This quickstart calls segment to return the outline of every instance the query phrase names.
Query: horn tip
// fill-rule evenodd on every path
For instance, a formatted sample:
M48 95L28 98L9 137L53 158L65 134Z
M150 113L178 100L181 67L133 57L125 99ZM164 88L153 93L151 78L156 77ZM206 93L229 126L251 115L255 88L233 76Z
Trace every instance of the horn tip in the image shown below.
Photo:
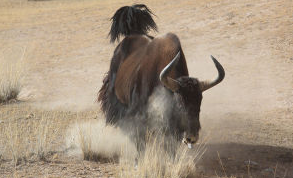
M211 54L211 57L216 66L220 65L220 63L216 60L218 59L214 58Z
M221 64L218 62L216 58L214 58L211 54L211 57L217 68L218 69L222 79L219 81L222 81L224 79L225 75L225 71Z

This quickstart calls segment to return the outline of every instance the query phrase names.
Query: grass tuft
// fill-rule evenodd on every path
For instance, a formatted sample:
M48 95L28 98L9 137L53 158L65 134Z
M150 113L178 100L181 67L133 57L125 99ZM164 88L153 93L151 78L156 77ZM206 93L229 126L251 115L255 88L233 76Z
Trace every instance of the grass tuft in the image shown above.
M24 72L23 68L24 70L23 60L25 52L23 52L21 59L13 62L8 60L2 59L0 59L0 103L7 103L12 101L16 101L22 87L22 77Z
M137 162L137 166L134 166L134 163L128 160L120 160L119 169L119 177L124 178L139 178L143 177L152 178L182 178L193 177L196 173L196 164L197 162L205 152L205 148L204 144L200 144L193 150L188 149L186 146L176 142L169 144L170 139L165 138L160 134L156 134L147 139L146 148L139 158ZM171 145L177 147L177 151L173 154L164 150L169 150L171 149L166 149L166 145Z
M32 110L28 107L21 106L17 105L11 105L9 110L5 109L9 106L2 106L0 114L0 119L2 119L0 126L0 132L2 133L0 136L0 145L3 145L0 150L1 155L3 160L11 160L14 165L16 166L26 162L41 160L45 161L51 156L53 152L58 151L61 143L56 139L62 137L61 128L66 127L66 121L62 121L63 114L56 112L52 114L48 111L42 111Z

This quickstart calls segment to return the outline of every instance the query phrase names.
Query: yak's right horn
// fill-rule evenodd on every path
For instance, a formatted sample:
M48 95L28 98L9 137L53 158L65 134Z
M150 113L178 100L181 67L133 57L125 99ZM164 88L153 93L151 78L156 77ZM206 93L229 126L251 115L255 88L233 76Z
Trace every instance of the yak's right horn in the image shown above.
M225 72L224 69L220 63L212 56L211 57L218 71L218 75L216 79L212 81L201 81L200 83L200 87L202 92L209 89L218 84L223 80L225 76Z
M160 80L164 86L168 88L174 92L178 91L179 87L179 82L177 80L173 79L170 77L168 77L170 72L178 62L180 58L180 52L177 53L177 54L169 64L161 71L160 76Z

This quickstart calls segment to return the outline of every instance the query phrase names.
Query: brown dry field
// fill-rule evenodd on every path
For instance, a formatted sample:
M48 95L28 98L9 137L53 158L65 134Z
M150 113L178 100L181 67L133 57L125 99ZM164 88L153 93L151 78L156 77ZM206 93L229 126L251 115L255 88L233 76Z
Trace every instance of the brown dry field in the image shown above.
M147 0L143 2L158 16L154 18L160 31L152 35L159 36L171 31L179 36L186 57L190 75L202 79L207 79L217 75L209 56L213 55L221 62L226 71L226 79L216 87L204 93L201 113L202 137L208 136L207 150L198 164L198 177L220 177L225 176L264 178L276 177L293 178L293 0L204 0L190 1L182 0ZM0 0L0 60L18 61L25 49L23 83L23 87L19 96L20 102L0 105L0 177L116 177L116 163L88 161L64 154L65 131L71 123L93 119L100 116L99 104L95 102L96 94L109 67L109 63L116 44L110 44L107 36L110 28L109 19L118 8L124 5L130 5L140 1L96 0L55 0L49 1ZM45 153L40 159L36 159L33 153ZM22 158L15 162L15 157Z

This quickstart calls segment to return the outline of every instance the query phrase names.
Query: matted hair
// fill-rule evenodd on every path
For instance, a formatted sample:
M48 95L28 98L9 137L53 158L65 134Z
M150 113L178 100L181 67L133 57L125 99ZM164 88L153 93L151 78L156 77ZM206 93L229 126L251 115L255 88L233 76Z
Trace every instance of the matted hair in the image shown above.
M111 19L112 23L110 33L109 31L110 41L111 43L116 42L114 41L119 40L120 36L126 36L134 34L147 35L148 31L152 29L157 32L157 26L152 17L152 15L154 15L151 11L146 5L142 4L134 4L136 5L128 6L124 6L117 10Z

